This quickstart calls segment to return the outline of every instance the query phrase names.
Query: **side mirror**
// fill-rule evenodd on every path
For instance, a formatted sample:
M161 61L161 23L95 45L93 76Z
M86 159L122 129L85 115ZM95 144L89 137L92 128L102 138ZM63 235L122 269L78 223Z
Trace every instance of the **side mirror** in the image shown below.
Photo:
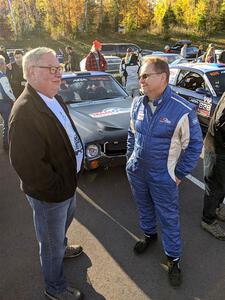
M196 93L208 96L211 96L210 92L207 90L203 88L197 88L195 91Z

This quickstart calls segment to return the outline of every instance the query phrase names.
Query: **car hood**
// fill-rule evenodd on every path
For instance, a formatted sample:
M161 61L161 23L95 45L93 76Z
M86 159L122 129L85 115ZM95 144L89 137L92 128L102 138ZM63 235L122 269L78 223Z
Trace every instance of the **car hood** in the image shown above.
M118 97L118 100L114 99L105 101L105 100L90 102L76 104L72 104L68 105L71 116L74 121L79 133L81 137L84 142L89 142L110 137L117 136L122 136L127 134L129 123L130 110L132 101L128 98L126 99L122 98L121 101Z

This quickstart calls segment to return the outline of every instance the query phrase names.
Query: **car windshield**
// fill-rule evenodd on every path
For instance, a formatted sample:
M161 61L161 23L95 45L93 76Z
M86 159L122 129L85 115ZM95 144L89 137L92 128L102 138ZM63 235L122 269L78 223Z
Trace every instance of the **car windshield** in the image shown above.
M129 97L126 93L118 83L110 76L89 76L83 77L75 76L71 78L63 78L62 81L59 93L63 99L67 103L73 103L86 101L90 101L110 99L121 97Z
M215 70L217 71L213 71L206 73L206 74L211 84L217 95L217 96L221 96L225 91L225 70Z

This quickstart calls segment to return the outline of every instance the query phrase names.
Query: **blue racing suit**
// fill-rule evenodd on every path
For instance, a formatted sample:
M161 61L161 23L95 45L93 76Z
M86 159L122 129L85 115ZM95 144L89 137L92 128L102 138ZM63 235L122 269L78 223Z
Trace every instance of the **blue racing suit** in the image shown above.
M140 221L140 226L146 235L156 234L156 217L158 217L162 232L162 239L164 250L167 256L178 258L181 254L181 245L179 215L178 198L178 188L176 182L176 177L181 180L192 171L198 160L202 149L202 132L193 105L173 92L168 85L161 98L154 100L155 111L153 114L147 96L143 96L135 98L132 104L130 126L128 131L127 154L128 159L126 167L128 178L139 213Z

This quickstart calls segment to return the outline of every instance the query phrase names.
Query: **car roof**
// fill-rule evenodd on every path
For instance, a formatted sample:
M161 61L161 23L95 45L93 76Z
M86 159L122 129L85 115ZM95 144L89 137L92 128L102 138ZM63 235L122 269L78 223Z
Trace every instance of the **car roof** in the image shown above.
M65 72L62 74L62 78L66 78L77 77L75 76L79 77L83 77L100 76L112 76L109 74L104 72L94 71L82 71L78 72Z
M116 43L110 42L112 43L100 43L103 45L132 45L136 46L140 48L137 44L131 43Z
M158 52L154 52L153 51L152 56L166 56L170 57L171 55L171 57L176 56L180 56L179 53L170 53Z
M181 65L171 66L170 68L184 69L196 71L197 70L203 72L201 73L206 73L212 71L225 70L225 66L223 64L209 63L185 63Z
M180 40L175 43L176 44L192 44L192 41L188 40Z

